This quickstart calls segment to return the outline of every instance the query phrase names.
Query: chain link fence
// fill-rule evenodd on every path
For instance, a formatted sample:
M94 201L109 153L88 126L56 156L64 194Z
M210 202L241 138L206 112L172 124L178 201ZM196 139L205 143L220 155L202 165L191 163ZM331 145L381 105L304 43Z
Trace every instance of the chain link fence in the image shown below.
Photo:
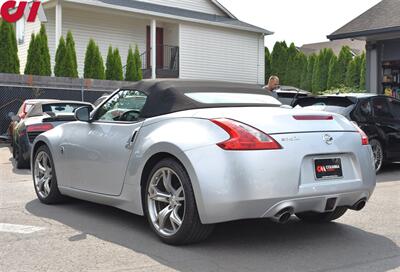
M11 120L8 116L10 112L17 113L17 112L25 99L49 99L70 100L90 102L92 103L107 92L103 91L89 90L69 89L55 88L47 88L39 87L41 88L17 86L0 86L0 135L6 135Z

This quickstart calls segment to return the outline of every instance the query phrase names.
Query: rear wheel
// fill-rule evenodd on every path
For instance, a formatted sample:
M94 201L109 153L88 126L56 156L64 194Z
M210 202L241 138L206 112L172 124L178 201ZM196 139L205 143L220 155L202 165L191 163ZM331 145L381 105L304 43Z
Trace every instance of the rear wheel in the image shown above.
M201 223L196 206L194 194L188 174L180 163L173 159L164 159L155 165L149 176L146 187L144 199L144 208L146 216L153 230L163 242L174 245L180 245L198 242L207 238L213 229L213 225L205 225Z
M61 202L64 198L59 191L57 181L56 174L52 157L49 148L44 145L39 147L35 154L32 172L34 183L34 187L38 198L42 203L47 204L53 204Z
M378 140L374 139L373 139L371 140L370 141L370 145L371 145L374 157L374 161L375 167L376 172L379 172L381 169L384 162L384 153L382 145Z
M335 211L322 213L312 212L296 213L296 216L300 219L304 221L316 223L321 223L333 221L339 218L344 215L348 208L344 207L338 207L334 210Z

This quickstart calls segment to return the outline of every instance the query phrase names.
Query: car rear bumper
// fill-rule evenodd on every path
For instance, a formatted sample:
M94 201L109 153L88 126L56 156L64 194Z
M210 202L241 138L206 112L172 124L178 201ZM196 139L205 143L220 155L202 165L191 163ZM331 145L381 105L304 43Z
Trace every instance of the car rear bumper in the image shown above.
M340 143L341 147L332 145L321 148L311 146L307 147L301 146L296 150L287 147L281 150L227 152L216 146L210 146L185 152L193 167L189 172L193 185L200 217L204 224L252 218L272 217L282 209L290 208L294 213L308 211L325 212L328 199L335 199L334 207L345 206L352 206L362 199L368 200L373 192L376 184L376 177L373 165L372 152L370 146L354 146L354 141L348 141L353 144ZM343 179L317 180L314 175L313 158L332 158L337 157L342 158L343 168ZM353 137L360 137L355 132Z

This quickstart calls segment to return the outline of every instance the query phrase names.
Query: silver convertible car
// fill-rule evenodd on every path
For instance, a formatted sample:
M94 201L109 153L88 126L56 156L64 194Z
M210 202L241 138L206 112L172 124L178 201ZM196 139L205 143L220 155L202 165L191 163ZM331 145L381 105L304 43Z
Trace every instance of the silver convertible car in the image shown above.
M34 186L39 200L46 204L58 203L67 196L109 205L137 214L146 216L152 229L164 242L175 245L193 243L204 239L211 233L214 224L239 219L268 218L284 224L294 215L303 220L315 222L327 222L341 217L348 209L361 210L373 192L376 182L372 152L366 136L359 128L341 115L286 108L259 87L251 85L204 81L167 80L163 81L143 81L115 92L90 113L88 108L83 107L74 112L78 121L59 126L37 137L32 152L32 163Z

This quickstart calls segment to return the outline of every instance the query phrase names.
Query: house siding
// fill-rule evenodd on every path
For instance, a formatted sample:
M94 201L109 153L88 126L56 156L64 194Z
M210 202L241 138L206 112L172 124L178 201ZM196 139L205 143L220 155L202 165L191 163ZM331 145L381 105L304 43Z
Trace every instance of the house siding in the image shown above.
M191 10L210 14L214 14L224 16L226 16L218 7L209 0L140 0L141 2L145 2L162 5Z
M134 47L137 44L141 53L145 52L146 40L146 27L150 22L147 20L143 20L128 16L116 16L111 14L82 10L64 7L62 18L62 34L65 38L68 31L71 30L75 41L78 64L78 68L79 76L83 76L85 54L87 45L90 39L93 38L99 46L105 64L109 45L119 48L123 66L125 65L128 52L130 46ZM48 29L50 50L53 67L54 67L55 50L55 8L45 12L48 18Z
M184 79L207 79L259 84L264 84L264 37L260 34L215 27L206 27L194 24L180 24L180 77Z
M37 34L40 30L40 22L38 18L35 22L31 23L26 23L25 26L24 41L22 44L18 44L18 55L20 63L20 73L23 74L24 72L27 60L28 51L30 42L31 42L31 34L33 33Z

